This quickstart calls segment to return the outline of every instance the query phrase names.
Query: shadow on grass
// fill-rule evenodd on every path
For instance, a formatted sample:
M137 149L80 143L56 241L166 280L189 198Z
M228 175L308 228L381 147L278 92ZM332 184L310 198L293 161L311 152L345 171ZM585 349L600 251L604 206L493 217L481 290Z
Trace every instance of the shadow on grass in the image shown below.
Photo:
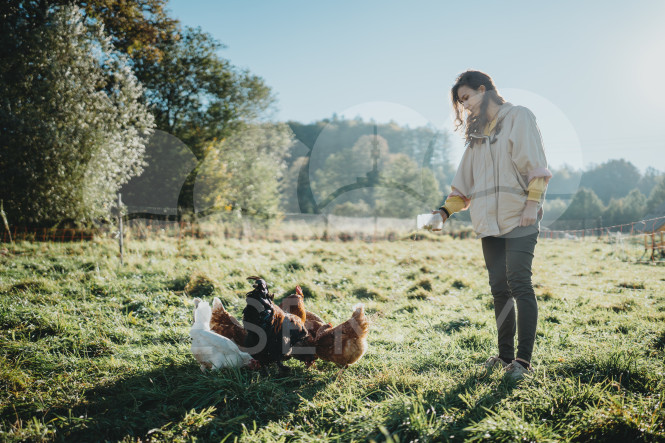
M202 374L197 365L189 364L180 366L170 366L131 376L86 392L82 400L70 410L51 411L44 416L44 422L52 420L57 428L56 439L70 441L89 441L135 439L143 441L152 437L167 440L196 437L206 440L219 440L229 435L239 435L243 430L243 425L261 427L274 420L281 419L294 411L304 399L309 400L329 383L294 363L290 375L282 376L274 369L267 375L245 369L229 369ZM21 415L41 416L44 412L23 410Z
M488 415L494 406L510 395L517 385L513 381L504 380L492 389L482 389L487 385L493 382L488 373L481 370L474 373L463 376L458 383L442 393L430 391L411 397L402 403L395 403L392 407L387 420L383 423L384 429L382 434L368 436L378 441L385 439L389 436L398 437L400 441L427 441L448 440L452 438L463 440L468 433L465 429L472 424L481 420Z
M630 391L640 394L651 394L656 390L660 380L651 374L638 357L638 353L623 351L619 351L606 354L597 355L593 354L581 357L561 365L558 370L562 375L578 379L583 383L595 383L607 381L613 382Z

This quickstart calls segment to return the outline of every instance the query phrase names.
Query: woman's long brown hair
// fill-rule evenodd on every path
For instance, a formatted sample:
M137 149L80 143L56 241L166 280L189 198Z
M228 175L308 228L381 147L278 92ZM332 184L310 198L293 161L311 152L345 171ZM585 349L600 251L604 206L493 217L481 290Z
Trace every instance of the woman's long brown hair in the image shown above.
M490 100L500 105L505 104L505 99L500 96L493 81L490 76L480 71L468 70L458 76L454 85L451 90L451 98L455 115L455 131L465 126L465 138L468 145L472 145L471 134L482 134L483 128L488 124L487 108ZM477 91L481 86L485 86L485 91L478 115L470 115L466 118L464 107L459 98L458 91L463 85Z

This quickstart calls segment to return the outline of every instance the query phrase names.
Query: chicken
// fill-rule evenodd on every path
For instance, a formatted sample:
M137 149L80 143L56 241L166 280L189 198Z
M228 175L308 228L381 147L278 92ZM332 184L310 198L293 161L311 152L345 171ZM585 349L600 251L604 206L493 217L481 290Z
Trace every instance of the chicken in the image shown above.
M212 311L212 315L210 323L211 330L216 333L230 339L243 350L245 339L247 333L240 322L227 311L226 310L218 297L213 298Z
M282 310L288 313L296 316L300 318L303 323L306 321L306 311L304 303L304 295L302 291L300 286L296 286L295 290L295 294L291 294L283 299L279 306Z
M324 325L325 323L323 319L317 315L311 312L307 311L306 316L305 326L308 331L312 337L315 337L320 327Z
M252 358L248 353L241 351L233 341L210 330L210 320L212 316L212 310L207 302L196 299L195 302L194 319L194 323L190 331L190 335L192 339L191 351L195 358L199 363L203 372L207 369L218 369L226 367L240 367L250 365Z
M280 308L286 312L298 316L304 323L306 328L311 336L315 337L318 330L325 322L317 315L305 309L304 300L304 295L300 286L298 285L295 289L296 292L284 298L280 304Z
M309 366L315 360L315 350L312 338L307 331L302 320L296 316L285 312L273 302L275 296L269 293L266 282L259 277L248 277L255 281L253 290L248 293L246 297L247 305L243 311L243 324L247 332L245 343L246 350L264 367L276 362L281 371L287 371L282 362L292 356L304 362Z
M363 304L355 306L351 319L333 328L331 324L329 323L320 327L315 338L316 356L323 360L330 361L336 364L341 368L337 375L339 376L348 366L358 361L366 351L367 347L367 343L366 339L368 334L369 322L365 315Z

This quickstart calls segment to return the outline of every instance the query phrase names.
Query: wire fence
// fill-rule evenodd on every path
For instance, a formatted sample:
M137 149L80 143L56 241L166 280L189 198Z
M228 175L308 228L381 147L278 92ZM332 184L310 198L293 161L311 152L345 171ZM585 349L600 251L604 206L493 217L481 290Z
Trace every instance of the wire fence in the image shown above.
M98 234L97 230L93 229L63 228L50 228L18 226L13 226L8 230L4 229L0 238L0 242L5 243L9 243L12 241L23 241L54 242L66 243L64 242L73 242L90 241Z
M624 259L640 262L665 262L665 216L662 216L628 223L594 228L566 230L542 230L539 238L575 241L593 240L607 243L613 245L617 256Z
M337 242L360 241L368 242L433 239L438 235L446 235L456 239L475 238L471 224L451 219L440 234L415 230L415 219L402 219L378 217L346 217L331 215L285 214L277 220L253 219L248 217L233 219L212 216L196 220L178 220L178 216L161 214L142 214L141 218L123 216L124 223L122 237L125 242L148 240L158 240L162 238L214 238L277 241L308 241L315 240ZM557 230L541 229L540 239L574 241L595 241L611 244L620 258L638 262L665 262L665 216L623 224L585 229ZM93 228L80 229L74 228L37 228L13 226L10 230L4 229L0 235L0 242L7 243L14 241L55 242L61 243L90 241L96 238L120 238L119 223L105 223Z

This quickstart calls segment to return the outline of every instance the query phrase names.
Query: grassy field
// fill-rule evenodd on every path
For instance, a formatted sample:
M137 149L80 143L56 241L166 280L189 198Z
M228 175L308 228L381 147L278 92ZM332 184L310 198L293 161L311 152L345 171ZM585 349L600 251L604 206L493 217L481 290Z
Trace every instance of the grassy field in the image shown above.
M128 243L124 267L118 264L116 244L109 239L80 244L19 243L0 253L0 441L49 440L200 441L453 441L491 439L497 441L665 441L665 274L663 266L621 261L612 246L600 241L540 240L533 275L541 313L534 357L535 375L517 384L502 378L501 371L486 373L477 366L496 351L493 309L479 241L428 235L428 239L373 243L236 241L158 238ZM322 361L307 371L299 361L287 362L294 370L287 376L238 369L202 374L189 351L188 331L192 318L192 296L220 297L231 312L240 315L249 286L244 277L257 274L264 276L278 298L299 284L305 289L307 307L335 324L348 318L355 303L364 302L372 323L367 354L336 381L334 365Z

